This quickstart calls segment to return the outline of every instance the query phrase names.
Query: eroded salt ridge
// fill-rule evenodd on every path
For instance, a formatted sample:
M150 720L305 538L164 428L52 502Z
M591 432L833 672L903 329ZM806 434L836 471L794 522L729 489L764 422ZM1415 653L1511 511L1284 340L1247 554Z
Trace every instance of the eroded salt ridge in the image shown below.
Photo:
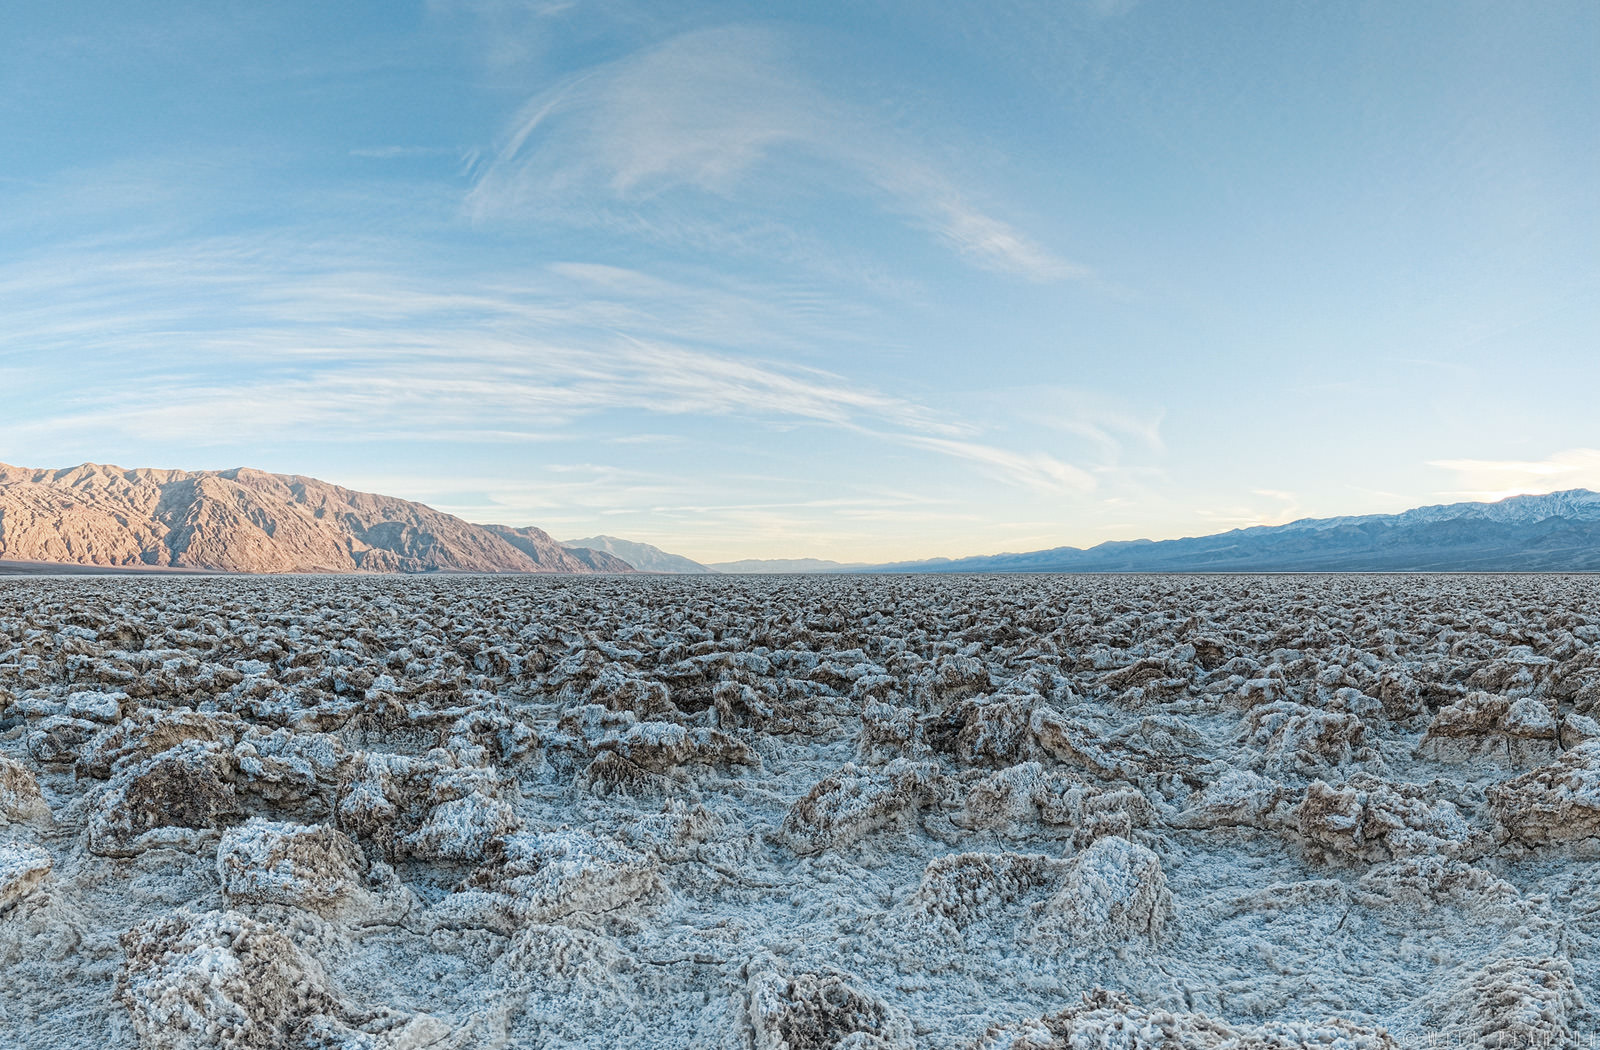
M1596 1027L1600 957L1600 582L1583 577L458 579L7 580L0 594L0 1046L189 1048L720 1047L759 1050L1078 1050L1392 1050L1447 1036L1463 1047L1576 1047Z

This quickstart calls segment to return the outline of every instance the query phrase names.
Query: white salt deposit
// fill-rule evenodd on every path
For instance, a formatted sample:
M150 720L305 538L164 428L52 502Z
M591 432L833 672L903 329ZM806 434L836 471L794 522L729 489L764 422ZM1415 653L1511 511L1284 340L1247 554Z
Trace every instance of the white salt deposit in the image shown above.
M1407 1050L1420 1046L1580 1048L1600 1021L1600 583L1588 577L704 577L684 578L10 579L0 596L0 1047L255 1048L703 1047L736 1050Z

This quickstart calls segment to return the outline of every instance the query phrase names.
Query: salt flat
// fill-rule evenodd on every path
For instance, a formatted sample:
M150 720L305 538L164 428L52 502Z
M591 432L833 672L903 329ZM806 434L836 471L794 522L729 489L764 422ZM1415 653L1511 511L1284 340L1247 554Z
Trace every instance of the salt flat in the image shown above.
M988 577L101 578L0 580L0 1047L476 1047L1033 1048L1411 1048L1446 1034L1468 1047L1574 1046L1594 1028L1600 980L1600 579L1556 576Z

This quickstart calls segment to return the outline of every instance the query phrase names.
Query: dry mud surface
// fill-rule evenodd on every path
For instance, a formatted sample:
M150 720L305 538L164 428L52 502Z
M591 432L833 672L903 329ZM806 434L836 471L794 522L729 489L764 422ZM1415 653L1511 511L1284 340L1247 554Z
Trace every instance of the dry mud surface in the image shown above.
M1589 1046L1600 977L1600 580L1578 577L306 578L288 579L11 579L0 582L0 1047L327 1048L601 1047L1354 1050L1440 1046Z

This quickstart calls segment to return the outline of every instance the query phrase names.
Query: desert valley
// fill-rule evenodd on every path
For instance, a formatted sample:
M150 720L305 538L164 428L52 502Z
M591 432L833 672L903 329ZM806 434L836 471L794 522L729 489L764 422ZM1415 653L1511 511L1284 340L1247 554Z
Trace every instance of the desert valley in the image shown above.
M1600 4L850 0L214 0L168 3L71 0L0 5L0 1050L1600 1050L1600 62Z

